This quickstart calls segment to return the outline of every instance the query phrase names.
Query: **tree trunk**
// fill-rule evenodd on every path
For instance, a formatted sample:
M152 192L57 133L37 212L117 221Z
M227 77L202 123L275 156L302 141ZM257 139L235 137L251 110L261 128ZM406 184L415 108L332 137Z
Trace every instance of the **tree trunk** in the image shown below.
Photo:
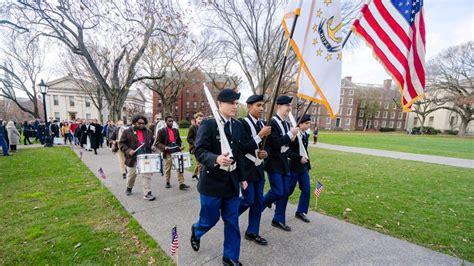
M426 117L422 116L422 119L420 119L421 124L420 127L420 134L423 135L424 135L424 125Z
M464 136L466 133L466 131L468 124L469 123L464 120L461 120L461 126L460 124L458 135L460 136Z

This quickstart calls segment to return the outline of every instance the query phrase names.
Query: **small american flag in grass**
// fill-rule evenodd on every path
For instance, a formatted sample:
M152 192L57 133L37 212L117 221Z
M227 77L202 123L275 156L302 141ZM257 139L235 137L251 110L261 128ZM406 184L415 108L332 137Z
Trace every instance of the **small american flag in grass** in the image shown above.
M106 179L106 177L105 173L102 168L103 167L99 168L98 173L99 171L99 175L102 179Z
M177 226L176 226L172 228L171 233L171 242L170 255L173 257L179 247L179 240L177 230Z
M324 187L323 184L318 181L317 182L316 188L314 193L317 198L319 198L320 194Z

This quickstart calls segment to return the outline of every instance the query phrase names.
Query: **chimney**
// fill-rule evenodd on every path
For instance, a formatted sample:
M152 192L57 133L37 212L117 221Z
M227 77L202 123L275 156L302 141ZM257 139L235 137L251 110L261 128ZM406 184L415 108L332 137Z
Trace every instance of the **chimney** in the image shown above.
M343 78L347 80L351 82L352 82L352 76L347 76Z
M391 88L392 80L390 79L386 79L385 81L384 79L383 85L383 89L386 90L390 90Z

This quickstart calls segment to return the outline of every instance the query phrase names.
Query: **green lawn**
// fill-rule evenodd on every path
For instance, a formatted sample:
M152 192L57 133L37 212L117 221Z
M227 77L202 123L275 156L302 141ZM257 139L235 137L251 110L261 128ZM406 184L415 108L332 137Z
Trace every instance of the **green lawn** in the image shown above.
M451 255L474 262L474 170L461 168L363 155L311 148L310 153L313 164L311 172L313 193L316 179L321 181L325 187L318 202L318 211L353 223ZM291 198L292 203L297 203L299 195L299 188ZM315 197L312 193L311 206L314 210ZM345 212L346 208L353 210Z
M42 265L47 264L60 265L83 264L113 264L144 265L151 263L162 265L173 265L172 260L159 248L157 244L123 208L113 196L87 168L69 148L50 148L26 149L20 150L11 157L0 157L0 222L0 265Z
M318 141L323 143L347 146L361 147L377 149L423 154L442 156L461 158L474 159L474 137L468 137L447 136L409 135L396 133L342 132L320 131Z

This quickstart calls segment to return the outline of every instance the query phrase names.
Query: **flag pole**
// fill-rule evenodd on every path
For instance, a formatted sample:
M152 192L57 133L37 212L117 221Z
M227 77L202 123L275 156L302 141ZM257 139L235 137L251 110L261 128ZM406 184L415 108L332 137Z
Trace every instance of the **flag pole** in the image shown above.
M295 18L292 25L289 37L287 40L282 66L280 71L278 80L275 88L273 92L273 97L271 107L267 117L267 122L266 126L270 125L276 102L276 100L278 96L278 91L279 91L283 75L285 70L285 66L287 61L288 55L290 48L291 41L293 37L296 26L297 21L300 14L300 10L298 7L295 12ZM262 146L262 150L265 148L267 137L264 137Z
M177 266L179 266L179 246L176 251L176 260ZM176 230L176 234L178 234L177 224L175 224ZM179 239L179 234L178 237Z
M352 34L353 32L353 28L352 26L350 30L343 41L342 46L342 48L344 48L346 44L346 43Z
M315 204L315 208L314 206L316 212L317 210L318 197L316 197Z
M313 102L314 101L309 101L308 105L304 111L301 115L298 121L297 120L297 125L299 125L300 124L302 120L304 115L307 113Z

